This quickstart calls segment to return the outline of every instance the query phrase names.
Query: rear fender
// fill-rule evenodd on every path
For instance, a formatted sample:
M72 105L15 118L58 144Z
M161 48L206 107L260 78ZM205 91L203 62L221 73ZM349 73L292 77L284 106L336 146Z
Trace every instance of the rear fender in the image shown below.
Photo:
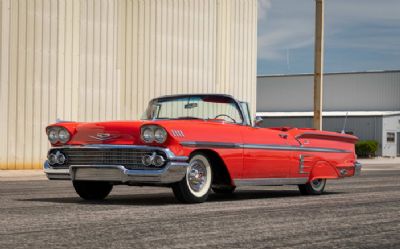
M316 163L312 169L311 173L310 174L309 181L311 181L317 179L335 179L339 178L339 175L335 167L325 161L321 161L317 163Z

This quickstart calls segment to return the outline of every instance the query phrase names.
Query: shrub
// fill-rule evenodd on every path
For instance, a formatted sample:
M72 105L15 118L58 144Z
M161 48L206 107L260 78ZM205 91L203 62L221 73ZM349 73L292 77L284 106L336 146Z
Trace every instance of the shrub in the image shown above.
M362 157L374 157L376 152L378 149L378 142L373 140L367 140L365 141L359 141L355 146L355 148L357 156Z

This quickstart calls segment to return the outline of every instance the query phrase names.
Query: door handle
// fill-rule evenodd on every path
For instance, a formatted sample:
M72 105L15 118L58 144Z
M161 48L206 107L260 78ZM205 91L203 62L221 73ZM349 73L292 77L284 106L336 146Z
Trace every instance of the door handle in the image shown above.
M283 133L279 134L280 137L284 139L287 139L288 135L286 134L281 134Z

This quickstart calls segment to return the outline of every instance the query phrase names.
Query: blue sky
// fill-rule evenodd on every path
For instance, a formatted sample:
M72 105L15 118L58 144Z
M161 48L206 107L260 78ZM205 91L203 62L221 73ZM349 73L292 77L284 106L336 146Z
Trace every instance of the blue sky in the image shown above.
M338 72L380 70L400 69L400 0L325 0L325 72ZM315 5L315 0L259 0L258 33L258 75L309 73L313 72L314 29Z

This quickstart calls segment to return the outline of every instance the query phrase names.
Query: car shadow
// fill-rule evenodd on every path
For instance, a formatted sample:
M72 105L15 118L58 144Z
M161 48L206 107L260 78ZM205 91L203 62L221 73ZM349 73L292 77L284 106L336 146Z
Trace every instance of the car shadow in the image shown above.
M103 201L87 201L77 197L68 197L46 198L40 198L18 199L18 201L46 202L62 204L74 204L107 205L120 205L143 206L154 206L173 205L180 204L174 197L172 193L159 193L155 194L143 194L121 195L111 195ZM308 196L303 196L296 190L239 190L231 194L211 194L206 202L229 202L258 199L290 198L304 198ZM331 192L325 192L324 195L328 195L343 194L340 192Z

